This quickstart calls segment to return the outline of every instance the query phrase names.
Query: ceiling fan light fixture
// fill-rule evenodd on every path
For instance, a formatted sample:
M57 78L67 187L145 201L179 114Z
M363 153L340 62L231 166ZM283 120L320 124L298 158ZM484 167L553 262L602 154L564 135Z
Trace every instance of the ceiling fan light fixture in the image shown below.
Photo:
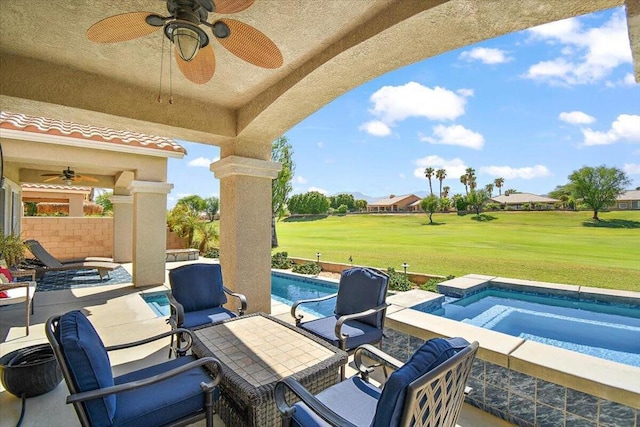
M188 22L175 20L165 26L165 33L170 40L174 43L177 48L178 53L183 60L189 62L196 56L200 48L206 46L209 41L207 36L202 29Z

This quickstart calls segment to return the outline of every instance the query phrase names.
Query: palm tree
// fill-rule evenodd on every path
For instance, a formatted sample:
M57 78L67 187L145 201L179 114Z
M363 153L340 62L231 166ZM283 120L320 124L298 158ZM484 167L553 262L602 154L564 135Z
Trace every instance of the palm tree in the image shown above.
M477 184L476 180L475 169L469 167L465 169L465 174L467 177L467 183L469 186L470 191L475 191Z
M450 187L449 186L445 186L442 188L442 192L441 197L444 198L448 198L448 195L450 191Z
M430 194L433 195L432 184L432 178L435 172L435 169L431 167L427 167L424 172L425 176L428 180L429 182Z
M492 193L494 188L494 185L490 183L485 185L485 189L487 192L490 199L492 197Z
M440 190L439 193L439 197L442 198L442 183L443 181L446 177L446 170L444 169L438 169L435 174L436 177L439 181L439 186Z
M499 190L499 195L503 195L502 194L501 188L503 187L504 182L504 178L500 177L494 180L494 184Z
M465 174L460 177L460 182L464 184L465 188L465 192L468 196L468 176Z

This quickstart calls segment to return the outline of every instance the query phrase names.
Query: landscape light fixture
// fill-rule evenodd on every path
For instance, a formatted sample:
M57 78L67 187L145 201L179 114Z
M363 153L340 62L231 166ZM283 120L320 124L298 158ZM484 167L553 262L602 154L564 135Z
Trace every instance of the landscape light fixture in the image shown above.
M321 253L319 252L316 253L317 261L318 265L319 265Z
M402 266L404 270L405 282L407 279L407 269L409 266L405 261L401 266Z

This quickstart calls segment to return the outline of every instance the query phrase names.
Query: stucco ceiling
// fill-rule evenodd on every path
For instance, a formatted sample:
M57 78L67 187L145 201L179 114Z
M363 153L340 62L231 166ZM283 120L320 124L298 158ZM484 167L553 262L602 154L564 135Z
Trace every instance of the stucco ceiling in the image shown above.
M349 90L381 74L446 51L510 32L561 19L621 5L624 0L324 0L260 0L244 11L227 16L253 26L271 38L282 51L284 63L279 69L262 69L237 58L216 41L212 41L216 59L216 70L212 79L202 86L189 82L173 63L170 77L168 63L164 65L162 83L163 102L158 104L162 43L161 31L135 40L113 44L98 44L87 40L85 33L90 26L101 19L124 12L145 11L166 15L165 2L157 0L113 1L78 0L62 2L45 0L0 0L0 109L223 146L235 145L238 140L251 143L266 144L315 111ZM628 0L631 39L638 38L638 0ZM168 104L170 86L175 103ZM210 13L209 23L222 16ZM633 45L636 64L638 50L636 41ZM252 156L251 150L245 150L244 155Z

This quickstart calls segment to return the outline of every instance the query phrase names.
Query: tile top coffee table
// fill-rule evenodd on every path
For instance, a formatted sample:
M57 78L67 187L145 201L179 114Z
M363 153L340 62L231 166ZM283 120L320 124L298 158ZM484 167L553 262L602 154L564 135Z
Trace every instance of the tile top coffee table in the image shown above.
M257 313L232 319L210 326L195 330L193 352L197 357L214 356L221 362L222 372L220 384L221 394L218 404L218 412L227 427L238 426L275 426L281 424L280 414L275 403L274 390L277 381L288 376L293 376L314 394L316 394L339 381L339 367L347 363L347 353L294 326L263 313Z

